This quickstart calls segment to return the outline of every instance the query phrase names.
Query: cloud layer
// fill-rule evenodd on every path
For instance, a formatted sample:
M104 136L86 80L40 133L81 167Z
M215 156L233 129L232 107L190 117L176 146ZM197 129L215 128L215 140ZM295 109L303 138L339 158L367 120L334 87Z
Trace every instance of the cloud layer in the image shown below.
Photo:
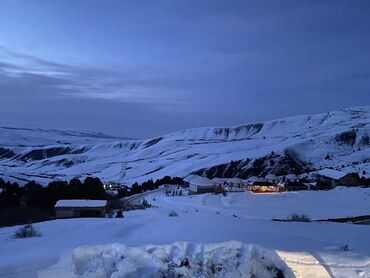
M370 104L370 36L370 4L366 1L305 2L289 1L180 1L131 2L110 0L104 1L44 1L4 0L0 12L0 124L62 128L90 129L138 137L149 137L181 129L199 126L226 126L293 115L321 112L345 107Z

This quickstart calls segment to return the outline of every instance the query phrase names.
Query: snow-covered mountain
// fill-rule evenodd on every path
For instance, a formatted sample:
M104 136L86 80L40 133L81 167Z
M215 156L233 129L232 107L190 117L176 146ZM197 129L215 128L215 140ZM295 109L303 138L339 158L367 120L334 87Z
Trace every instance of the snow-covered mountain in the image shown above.
M370 106L365 107L351 108L322 114L298 116L228 128L198 128L186 130L147 140L137 140L105 136L99 133L85 133L48 130L22 129L0 127L0 177L7 180L14 180L20 182L32 179L45 184L53 179L70 179L74 177L98 176L103 180L130 184L136 181L140 182L151 178L156 179L166 175L177 176L185 176L193 172L197 172L211 176L230 176L236 174L245 179L248 175L272 173L282 174L292 172L307 172L327 167L338 169L348 172L357 172L362 175L370 176Z

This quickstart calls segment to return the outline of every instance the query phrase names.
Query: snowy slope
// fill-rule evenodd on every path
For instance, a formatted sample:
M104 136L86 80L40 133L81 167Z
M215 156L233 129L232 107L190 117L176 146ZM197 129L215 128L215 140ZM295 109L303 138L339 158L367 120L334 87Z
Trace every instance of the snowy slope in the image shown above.
M122 140L95 134L75 134L29 130L23 133L12 129L0 129L0 178L22 181L33 179L45 183L55 178L68 179L77 176L82 178L89 175L95 175L106 181L113 181L130 184L136 181L140 182L152 178L160 178L166 175L184 176L201 169L208 169L214 166L231 163L230 161L240 161L245 169L251 168L256 158L262 158L266 161L274 160L273 166L265 165L260 174L271 172L282 174L289 172L291 167L307 172L328 167L348 172L358 172L362 175L370 176L370 107L351 108L322 114L299 116L229 128L198 128L181 131L157 138L145 140Z

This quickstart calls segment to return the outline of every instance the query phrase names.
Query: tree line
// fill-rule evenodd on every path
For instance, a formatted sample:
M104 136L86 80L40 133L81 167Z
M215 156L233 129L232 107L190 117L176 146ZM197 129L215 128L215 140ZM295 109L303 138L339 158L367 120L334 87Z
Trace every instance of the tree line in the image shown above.
M127 186L117 187L118 194L114 196L108 195L105 190L102 181L96 177L86 177L82 182L79 178L74 178L69 181L51 181L46 187L34 181L29 181L23 187L16 183L6 182L0 178L0 226L19 224L50 219L54 214L54 207L57 201L63 199L103 199L105 200L118 199L151 190L156 189L160 186L166 184L183 184L182 178L165 176L164 178L154 181L150 179L142 184L134 183L131 188Z

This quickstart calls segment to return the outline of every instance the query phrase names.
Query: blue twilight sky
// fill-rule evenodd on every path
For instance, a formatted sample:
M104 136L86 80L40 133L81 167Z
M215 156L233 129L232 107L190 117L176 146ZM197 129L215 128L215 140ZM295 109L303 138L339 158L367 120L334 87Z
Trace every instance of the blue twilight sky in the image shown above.
M346 107L370 105L370 1L320 1L172 0L165 1L85 0L0 0L0 125L12 126L91 130L133 137L150 137L187 128L203 126L229 126L295 115L322 112Z

